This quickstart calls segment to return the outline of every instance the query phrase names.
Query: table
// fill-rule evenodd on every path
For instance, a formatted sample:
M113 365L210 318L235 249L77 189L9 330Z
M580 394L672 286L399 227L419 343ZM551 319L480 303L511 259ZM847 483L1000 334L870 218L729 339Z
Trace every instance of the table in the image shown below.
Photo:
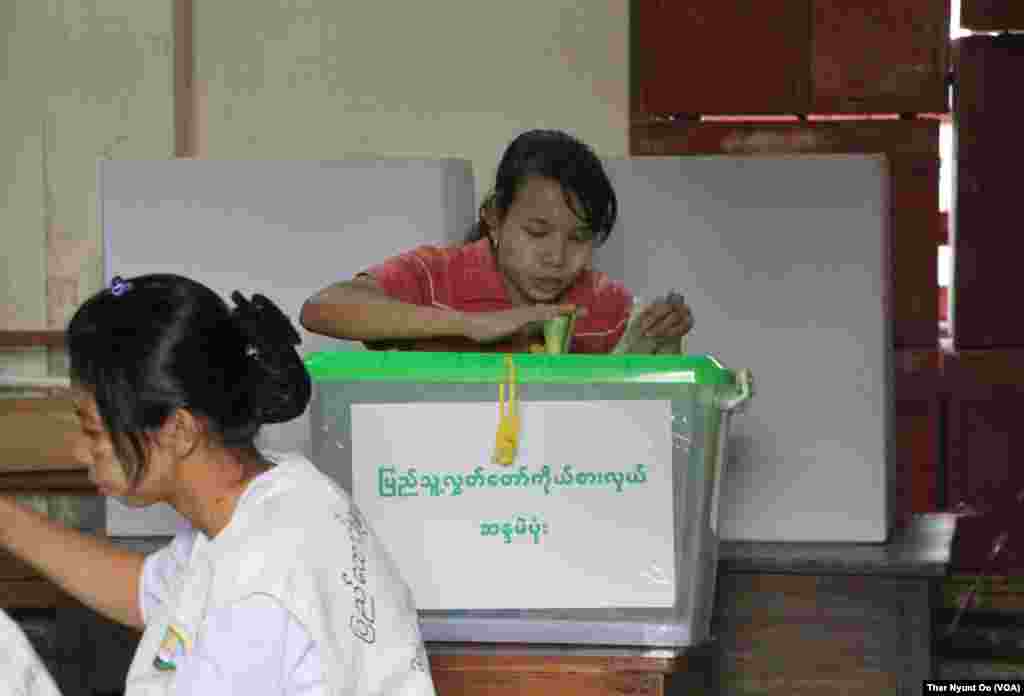
M799 696L803 694L920 694L922 680L933 677L931 610L937 606L942 581L947 573L956 518L953 514L918 514L886 544L726 542L720 545L718 585L711 629L717 643L712 693Z
M931 614L947 572L956 517L950 514L918 515L886 544L861 544L728 542L721 544L718 581L712 625L713 642L688 650L594 646L428 643L433 674L441 696L524 694L585 696L626 693L659 696L675 694L781 695L792 696L827 693L916 695L932 673ZM115 690L121 685L137 635L103 620L84 607L63 607L58 610L58 657L65 696ZM124 544L144 551L154 540L133 540Z

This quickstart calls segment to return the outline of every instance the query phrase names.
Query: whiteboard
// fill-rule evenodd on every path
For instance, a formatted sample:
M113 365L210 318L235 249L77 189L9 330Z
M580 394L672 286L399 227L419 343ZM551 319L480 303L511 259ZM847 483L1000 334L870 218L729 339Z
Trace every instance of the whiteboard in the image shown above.
M98 163L100 225L103 232L105 280L157 272L177 273L199 280L226 298L236 289L247 295L257 291L271 298L293 319L302 336L301 353L358 348L362 345L314 335L298 326L298 315L304 300L333 281L344 280L392 255L421 244L460 241L476 217L474 186L470 162L457 159L383 159L328 161L104 160ZM167 505L133 510L110 498L107 517L107 533L121 536L173 534L181 518ZM264 427L259 444L270 449L311 451L308 413L289 423Z
M884 158L871 156L710 157L659 157L610 160L605 162L619 198L619 224L597 257L597 266L624 280L637 295L651 299L673 288L683 292L694 313L695 327L688 341L688 352L715 354L728 368L750 368L757 391L747 412L733 418L722 487L720 534L728 540L884 542L889 529L889 469L887 462L890 410L889 382L890 343L885 301L887 270L888 174Z

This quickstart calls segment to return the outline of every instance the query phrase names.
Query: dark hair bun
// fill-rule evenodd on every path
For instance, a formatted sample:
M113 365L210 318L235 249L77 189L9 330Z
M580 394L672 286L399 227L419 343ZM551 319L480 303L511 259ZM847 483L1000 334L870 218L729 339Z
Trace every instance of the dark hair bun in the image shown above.
M249 386L254 416L264 423L280 423L296 418L304 411L311 397L311 379L295 347L301 343L301 337L287 316L268 297L255 293L249 301L240 292L236 291L230 296L235 305L231 316L246 344L246 352L249 362Z

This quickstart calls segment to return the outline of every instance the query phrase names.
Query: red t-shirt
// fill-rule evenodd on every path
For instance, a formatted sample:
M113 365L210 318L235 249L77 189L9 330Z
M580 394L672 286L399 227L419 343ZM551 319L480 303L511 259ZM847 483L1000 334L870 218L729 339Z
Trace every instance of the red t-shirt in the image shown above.
M510 309L514 306L509 300L502 277L496 266L489 241L484 239L466 245L447 247L423 246L391 258L365 271L389 295L406 303L470 312L486 312ZM576 320L571 349L572 353L609 353L623 335L632 303L631 293L620 283L599 272L583 270L560 302L588 308L587 315ZM468 339L447 338L416 343L417 348L434 350L481 351L521 351L530 347L521 339L512 339L495 344L480 345ZM542 344L544 339L536 338L531 343Z

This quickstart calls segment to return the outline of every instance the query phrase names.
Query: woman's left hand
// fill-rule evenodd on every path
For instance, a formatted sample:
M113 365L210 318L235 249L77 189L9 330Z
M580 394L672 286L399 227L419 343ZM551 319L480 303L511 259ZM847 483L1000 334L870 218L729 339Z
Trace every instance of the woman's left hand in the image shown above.
M643 311L638 319L642 335L653 338L678 338L686 335L693 328L694 322L691 310L682 295L673 292L663 299L652 303Z

